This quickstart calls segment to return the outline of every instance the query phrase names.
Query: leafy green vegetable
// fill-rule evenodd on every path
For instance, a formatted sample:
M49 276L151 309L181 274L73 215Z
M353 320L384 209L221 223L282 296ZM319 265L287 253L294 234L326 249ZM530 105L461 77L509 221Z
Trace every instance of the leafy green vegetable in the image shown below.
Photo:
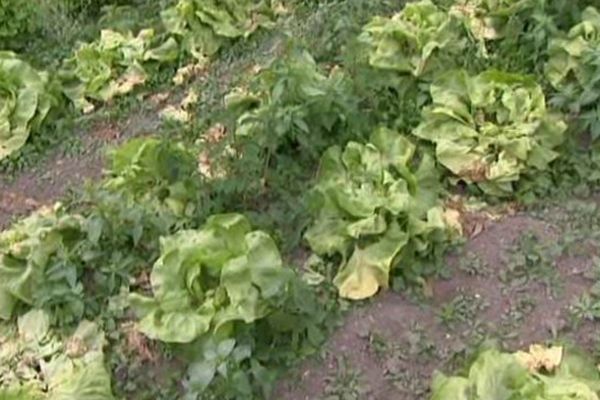
M132 140L121 146L110 154L112 165L108 172L108 177L103 185L108 191L129 193L137 201L146 204L163 214L165 208L179 218L192 216L197 210L199 200L201 176L197 172L197 166L193 155L182 146L169 141L152 138L141 138Z
M577 125L574 131L590 131L594 139L600 137L600 109L597 105L600 94L600 67L598 63L598 55L600 51L600 14L594 7L589 7L583 10L581 22L571 28L566 36L553 39L548 46L549 59L545 67L546 76L551 85L560 93L552 100L558 105L577 116Z
M531 371L526 368L515 354L502 353L497 350L487 350L480 354L470 368L466 377L459 376L447 377L441 374L436 376L433 382L433 392L431 400L441 400L452 399L461 400L506 399L539 400L560 400L558 399L598 400L598 391L600 387L600 377L597 370L585 359L576 354L567 352L558 368L554 371Z
M0 48L5 48L6 44L18 37L23 35L32 33L35 29L37 20L36 5L32 4L24 3L18 0L2 0L0 3Z
M431 86L432 105L424 109L422 122L413 132L414 136L435 143L437 161L444 166L460 180L475 184L487 194L494 196L507 196L513 194L514 186L523 175L547 169L550 162L557 158L558 154L555 150L563 141L566 124L547 110L544 95L540 86L529 77L490 70L472 78L463 71L453 71L438 78Z
M450 66L456 65L456 60L464 46L459 27L455 20L446 12L438 8L429 0L408 3L401 12L390 18L376 17L363 29L363 33L360 39L370 47L369 62L374 67L394 71L419 77L446 69Z
M143 63L149 61L167 62L176 59L178 55L177 43L173 40L169 40L157 48L152 48L154 33L153 29L143 29L135 36L130 32L124 33L108 30L102 30L100 38L93 42L80 44L71 58L65 60L61 73L64 84L64 92L73 102L76 108L88 113L94 109L94 104L90 100L106 102L117 96L125 94L146 81L147 75L143 67Z
M78 279L82 266L80 261L74 254L75 246L83 236L82 228L83 222L79 216L65 214L59 207L53 209L44 209L17 223L9 230L0 233L0 318L5 319L10 318L16 305L23 303L38 308L54 311L53 315L67 323L82 317L84 308L83 299L83 288Z
M358 110L357 103L351 92L351 83L347 75L339 68L335 68L327 75L322 72L310 54L305 51L292 51L289 55L262 72L259 78L258 96L250 95L241 96L235 93L228 96L228 104L232 112L246 111L237 116L235 133L237 138L242 139L246 138L268 150L270 154L289 152L296 156L300 145L302 155L316 158L328 146L340 140L347 140Z
M179 0L177 4L162 12L162 19L167 31L179 38L183 49L198 59L202 59L215 53L226 41L238 38L246 38L260 28L270 28L273 24L274 13L269 0Z
M73 335L65 339L50 328L50 317L46 312L34 309L18 318L18 331L0 336L0 341L3 345L0 355L0 382L2 386L0 393L3 399L13 399L113 400L110 376L104 365L103 348L105 344L104 335L95 323L85 320L81 321Z
M549 40L556 36L570 12L582 6L575 1L555 0L551 1L527 0L456 0L450 7L450 14L462 22L471 41L476 47L467 55L461 61L462 67L470 71L477 72L487 69L495 69L525 74L543 74L543 59L544 61Z
M96 324L84 320L79 325L72 337L65 344L65 354L56 355L49 363L42 365L44 375L48 382L48 389L53 400L110 400L114 399L111 388L111 378L104 365L104 356L102 350L105 344L105 337Z
M521 12L532 8L535 3L531 0L457 0L450 10L451 14L460 18L464 23L473 37L478 40L496 40L505 37L509 28L509 20Z
M224 214L210 217L201 229L194 231L182 231L161 240L161 256L154 266L151 275L153 296L149 297L138 294L131 295L131 304L140 317L139 329L148 337L166 342L188 343L207 335L226 336L235 321L250 323L265 316L269 311L268 300L284 293L290 271L283 268L280 256L275 244L269 236L259 231L251 232L249 223L243 216L235 214Z
M47 73L37 71L12 52L0 51L0 161L23 146L32 132L39 128L41 124L47 116L53 104L54 99L49 90L49 78Z
M445 219L443 209L437 205L437 177L433 160L425 153L418 162L415 145L404 137L383 127L372 135L371 142L365 145L350 141L344 150L335 146L326 151L322 158L317 183L313 191L312 208L314 212L314 223L304 235L314 252L321 255L341 254L342 262L334 282L343 298L362 299L374 295L380 287L387 287L391 271L395 266L406 279L417 279L440 256L448 237L449 227Z

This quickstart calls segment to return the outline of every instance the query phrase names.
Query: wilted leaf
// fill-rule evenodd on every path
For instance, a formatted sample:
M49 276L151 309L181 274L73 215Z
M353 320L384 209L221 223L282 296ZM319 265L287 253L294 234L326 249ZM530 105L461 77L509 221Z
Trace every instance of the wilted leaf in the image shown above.
M534 344L529 347L529 352L524 352L520 351L514 354L522 365L532 372L542 371L551 372L555 370L560 365L562 358L563 348L559 346L546 347L538 344Z

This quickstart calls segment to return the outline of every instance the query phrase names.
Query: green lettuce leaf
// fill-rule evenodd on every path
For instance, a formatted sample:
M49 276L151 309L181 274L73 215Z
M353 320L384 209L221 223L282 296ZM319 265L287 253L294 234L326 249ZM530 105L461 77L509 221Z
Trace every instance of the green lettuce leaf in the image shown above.
M554 103L559 106L574 117L571 129L575 133L587 132L591 134L592 139L600 138L600 115L597 104L600 97L600 71L597 60L600 49L600 13L596 8L588 7L582 12L581 21L570 29L566 36L553 38L548 45L548 61L545 66L545 76L557 92L553 99Z
M485 399L560 400L574 399L583 400L598 400L598 394L600 379L598 372L585 358L567 351L561 363L555 371L533 371L525 368L514 354L504 353L494 349L482 352L470 367L468 373L465 377L459 376L448 377L441 374L435 376L432 386L432 400L454 399L458 400ZM574 364L578 364L578 368L569 368ZM596 371L581 374L582 369L586 371Z
M7 319L11 317L15 306L20 302L34 307L58 311L71 317L80 317L83 312L82 286L78 279L81 265L71 254L74 244L83 236L81 216L67 215L58 206L52 209L43 209L17 223L10 229L0 233L0 318Z
M362 42L366 43L370 49L369 58L370 64L374 67L412 75L416 77L421 77L426 74L447 69L449 65L454 65L453 58L459 55L464 45L460 30L455 20L446 12L438 8L429 0L408 3L401 12L389 18L385 17L376 17L364 28L361 37Z
M423 111L423 122L412 132L416 137L435 143L437 161L459 179L476 184L486 193L493 196L509 196L514 192L514 186L524 174L545 170L558 155L555 149L563 142L567 124L547 110L544 95L540 86L528 77L495 71L488 71L473 77L462 71L453 71L439 77L430 87L433 104Z
M146 81L147 77L143 64L150 60L162 62L169 62L177 58L176 43L172 40L167 41L157 48L153 48L154 34L153 29L143 29L135 36L130 32L122 33L110 30L102 30L100 38L90 43L81 43L70 58L64 61L60 74L63 82L65 95L72 101L76 108L85 112L91 112L95 106L91 101L107 102L117 96L128 93Z
M253 0L179 0L177 4L163 11L161 15L166 30L180 40L182 48L200 60L217 52L222 45L228 41L238 38L247 38L259 28L269 28L273 26L274 13L268 0L257 1Z
M41 364L48 383L49 398L59 400L110 400L114 399L112 392L110 375L106 369L102 349L106 342L102 332L95 323L83 320L79 325L72 337L66 343L66 354L57 355L48 364Z
M181 146L172 142L149 137L131 140L110 153L109 157L111 162L103 187L112 192L128 194L138 203L144 203L146 207L163 216L167 211L178 218L189 217L197 211L200 190L199 183L201 177L197 172L197 162L192 153Z
M600 14L596 8L588 7L582 12L582 19L580 23L571 28L566 37L561 37L553 39L549 45L549 59L545 67L546 76L551 84L558 89L563 88L570 83L574 81L583 88L591 82L593 77L597 76L596 67L589 58L600 49Z
M370 143L364 144L349 142L344 150L336 146L327 150L322 157L317 184L312 191L310 205L315 219L304 235L314 253L321 255L339 255L343 259L334 281L342 297L353 299L363 299L374 295L381 287L386 288L389 284L391 272L395 266L398 270L398 274L410 279L418 279L425 271L424 264L434 264L433 259L438 258L450 236L451 230L445 220L444 213L438 203L438 187L434 163L427 154L417 154L415 145L406 138L388 129L382 128L374 132Z
M207 335L226 335L234 321L250 323L267 315L270 310L268 301L284 293L291 271L285 269L275 243L268 235L259 231L252 231L246 218L236 213L211 216L200 230L181 232L161 239L161 256L154 266L151 275L152 297L135 294L131 295L130 301L140 318L139 329L148 337L166 342L188 343Z
M96 323L85 320L81 321L72 336L65 337L49 327L50 315L45 311L34 309L18 318L18 332L0 332L1 349L0 354L0 381L2 385L0 392L1 399L95 400L113 400L110 376L105 366L103 351L106 342L103 334Z
M49 89L49 78L47 73L38 71L25 62L19 59L17 55L11 52L0 51L0 161L21 148L26 142L32 131L38 129L48 114L55 101Z

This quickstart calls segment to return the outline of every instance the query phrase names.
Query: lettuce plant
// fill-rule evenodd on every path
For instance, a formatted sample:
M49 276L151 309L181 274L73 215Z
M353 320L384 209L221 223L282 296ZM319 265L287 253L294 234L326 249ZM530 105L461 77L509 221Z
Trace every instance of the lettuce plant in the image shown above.
M262 27L268 28L272 26L274 14L269 0L179 0L177 4L161 12L162 19L167 31L179 39L183 49L198 59L202 59L217 52L221 46L229 40L248 37L258 29Z
M438 78L430 88L433 104L424 110L422 123L412 132L417 137L435 144L436 159L458 179L477 186L487 194L494 196L510 196L522 175L547 169L550 162L557 158L558 154L554 149L563 142L566 124L547 110L544 95L540 86L529 77L490 70L476 76L469 76L465 71L453 71Z
M43 209L17 223L8 230L0 233L0 318L7 319L11 317L16 306L21 303L34 307L52 311L53 317L62 322L69 322L81 318L84 309L83 296L83 288L78 278L82 267L79 258L74 255L75 246L83 236L83 220L79 216L66 214L58 207L51 209Z
M374 67L389 70L420 77L433 72L447 69L449 65L455 65L455 60L463 48L463 41L461 37L461 31L456 21L446 12L440 9L429 0L408 3L401 12L389 18L385 17L375 17L363 30L360 40L369 46L369 62Z
M105 367L103 349L105 342L104 334L94 322L82 320L71 337L63 337L50 328L50 316L42 310L34 309L18 318L16 331L0 333L0 342L3 346L0 356L0 399L55 400L113 400L110 375Z
M333 69L328 75L322 71L309 53L304 51L294 51L280 62L276 62L260 74L258 85L260 93L256 96L237 96L236 101L230 100L235 96L229 96L229 108L235 111L248 108L237 116L235 133L237 138L247 138L273 154L287 150L296 156L298 147L302 148L302 153L316 159L326 147L340 140L348 139L348 132L352 126L354 115L358 114L357 102L351 91L351 83L345 73L339 68Z
M174 40L170 40L157 48L152 48L154 33L152 29L141 30L136 37L131 32L123 33L110 30L102 30L100 38L93 42L80 44L71 58L65 60L61 73L63 81L65 94L71 99L77 109L87 112L94 110L94 105L90 100L106 102L117 96L128 93L146 81L147 75L143 67L143 63L152 60L162 62L172 61L177 58L178 50Z
M437 176L433 160L424 153L419 160L415 146L404 137L392 131L383 128L376 131L368 144L349 142L344 150L337 146L328 149L322 157L316 185L313 190L311 205L315 220L304 235L314 253L321 255L341 255L342 261L334 281L342 297L353 299L363 299L374 295L380 287L388 287L393 268L407 279L416 280L427 271L441 254L450 232L443 210L437 203Z
M534 5L534 1L530 0L457 0L451 8L450 13L461 19L472 36L476 39L481 41L501 39L506 36L508 32L510 19L514 17L523 11L531 9Z
M600 13L594 7L587 7L582 14L581 22L571 28L566 36L553 39L550 43L548 49L549 59L545 67L545 74L549 82L559 93L553 100L559 105L564 107L571 113L577 116L577 131L589 130L594 139L600 137L600 108L597 104L600 97L600 65L598 58L600 51Z
M47 116L53 104L54 100L49 88L49 78L47 73L38 71L22 60L15 54L11 52L3 51L0 55L0 160L20 149L26 142L32 132L38 128Z
M251 323L265 316L270 312L269 301L285 293L286 287L291 271L284 268L275 243L268 235L260 231L252 231L246 218L237 214L223 214L210 217L201 229L181 231L171 236L163 237L161 241L161 256L154 265L151 274L152 295L148 296L140 294L132 294L130 299L132 306L140 317L139 330L150 338L172 343L188 343L199 339L218 338L222 339L231 336L235 322Z
M543 350L538 346L532 346L532 353L503 353L497 350L487 350L481 353L470 367L466 376L449 376L439 375L434 378L431 400L478 400L502 398L507 399L538 400L557 400L562 399L599 400L600 376L595 366L586 359L574 352L564 351L560 348Z
M178 218L189 217L196 213L199 201L200 188L198 184L201 178L197 172L197 163L193 155L181 146L167 141L154 138L139 138L130 141L111 152L110 157L111 163L103 187L109 191L114 193L118 192L126 194L137 201L146 205L161 214L169 212Z

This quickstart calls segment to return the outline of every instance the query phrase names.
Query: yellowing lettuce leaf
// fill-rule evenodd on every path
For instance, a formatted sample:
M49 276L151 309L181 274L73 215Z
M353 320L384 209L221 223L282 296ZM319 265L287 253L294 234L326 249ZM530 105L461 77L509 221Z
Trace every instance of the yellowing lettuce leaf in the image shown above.
M535 344L530 346L529 352L525 352L521 351L514 354L523 366L533 372L542 371L542 370L552 372L559 366L562 360L563 348L559 346L547 347L541 345Z
M136 87L144 83L148 77L142 65L150 60L161 62L173 61L178 55L176 44L172 39L157 48L153 48L154 31L150 29L141 30L136 37L130 32L122 33L110 30L102 30L100 38L92 42L79 44L72 57L66 60L60 72L66 96L70 98L75 107L85 112L91 112L94 108L94 101L107 102L116 97L130 92Z
M600 374L588 360L573 352L565 351L561 347L546 348L535 344L529 353L519 352L515 354L503 353L497 350L487 350L481 353L470 367L466 376L456 376L448 377L441 374L436 375L432 385L432 400L508 399L531 400L599 400L598 393L600 389ZM527 359L527 365L523 365L523 358Z
M350 141L344 150L336 146L332 147L325 152L321 160L317 183L311 193L311 208L314 214L314 221L304 235L314 253L321 255L340 255L343 260L333 281L342 297L358 300L372 296L381 288L387 288L392 274L401 276L405 279L416 279L425 272L423 264L434 265L452 234L452 230L437 199L437 185L435 167L428 154L421 154L417 163L416 147L407 138L388 129L382 128L374 132L368 145Z

